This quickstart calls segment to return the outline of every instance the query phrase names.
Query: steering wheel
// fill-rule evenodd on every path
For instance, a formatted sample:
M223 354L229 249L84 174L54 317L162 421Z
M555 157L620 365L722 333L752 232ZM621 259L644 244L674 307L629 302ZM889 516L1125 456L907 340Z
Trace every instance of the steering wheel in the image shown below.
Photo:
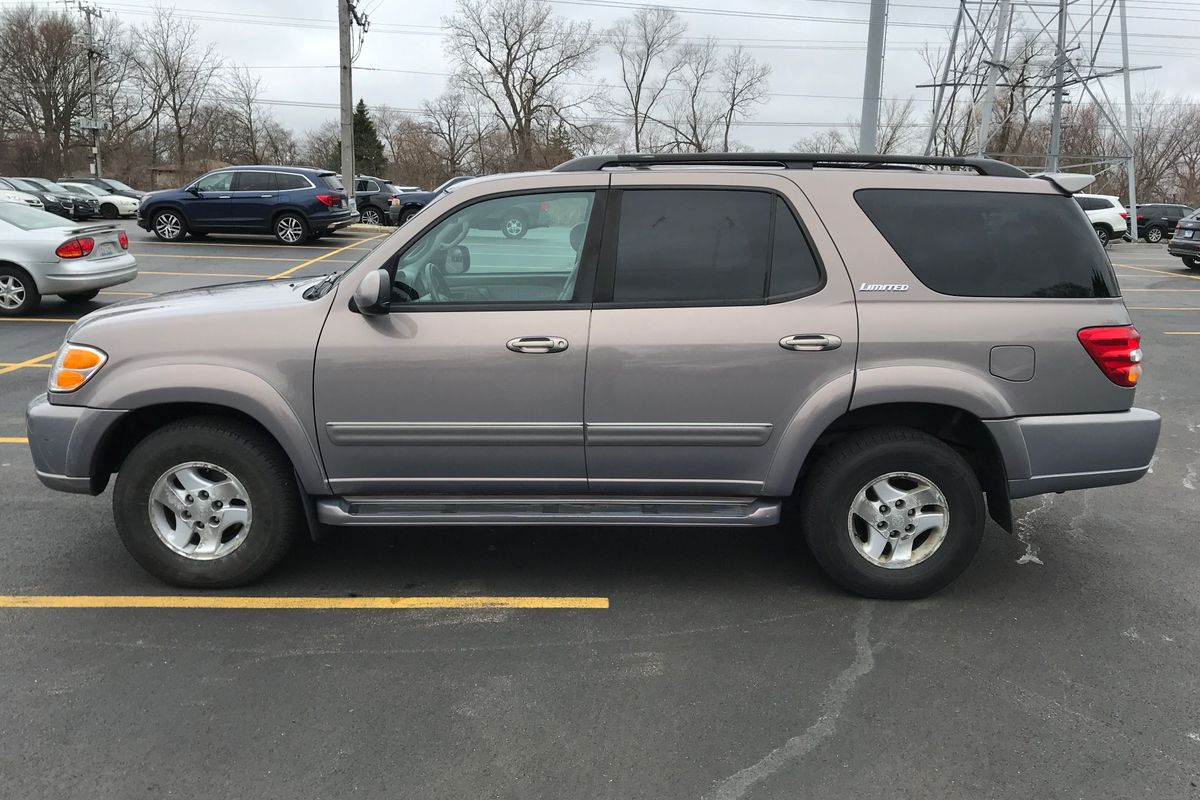
M453 300L449 286L440 267L432 262L428 262L420 269L418 281L433 302L449 302Z
M431 235L426 235L411 249L402 256L401 262L405 264L412 264L429 260L434 253L444 251L460 243L466 236L471 228L467 218L461 216L445 223Z

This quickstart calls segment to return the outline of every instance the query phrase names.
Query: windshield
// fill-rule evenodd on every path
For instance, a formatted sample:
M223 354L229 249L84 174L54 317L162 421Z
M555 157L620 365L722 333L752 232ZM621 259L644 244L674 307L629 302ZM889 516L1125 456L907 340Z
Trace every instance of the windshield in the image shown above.
M107 184L117 190L124 191L137 191L120 181L112 179L104 179Z
M26 231L59 227L69 224L63 218L50 213L21 204L9 203L0 203L0 220L8 223Z
M63 193L70 193L70 190L59 184L43 179L26 179L31 182L35 183L48 191Z
M100 197L106 194L103 190L93 186L85 184L64 184L68 189L75 192L97 197Z
M10 178L5 179L12 184L15 188L29 192L40 192L44 191L41 187L37 186L26 180L18 178Z
M327 173L319 176L319 180L328 188L339 193L344 192L344 185L342 181L341 176L335 173Z

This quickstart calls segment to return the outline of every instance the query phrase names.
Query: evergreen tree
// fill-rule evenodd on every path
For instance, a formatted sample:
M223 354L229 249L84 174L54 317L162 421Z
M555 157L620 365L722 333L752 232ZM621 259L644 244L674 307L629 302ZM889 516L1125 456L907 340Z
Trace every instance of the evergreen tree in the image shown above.
M355 167L357 174L378 175L384 171L386 164L383 145L379 137L377 129L363 100L360 99L355 109L353 120Z

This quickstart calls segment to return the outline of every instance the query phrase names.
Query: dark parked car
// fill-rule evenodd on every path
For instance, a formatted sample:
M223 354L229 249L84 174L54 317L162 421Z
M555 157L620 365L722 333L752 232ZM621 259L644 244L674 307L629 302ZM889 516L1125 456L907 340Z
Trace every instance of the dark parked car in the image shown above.
M26 177L21 177L21 181L37 186L45 191L60 195L68 195L73 199L74 209L73 218L79 220L89 219L99 215L99 203L97 199L81 190L49 181L45 179Z
M475 176L456 176L446 181L431 191L404 192L387 208L387 216L390 224L402 224L408 221L433 200L454 185L473 178Z
M1195 210L1188 206L1173 204L1138 204L1137 210L1138 236L1143 240L1152 243L1157 243L1173 234L1179 221L1183 218L1191 215Z
M505 204L499 204L489 212L474 219L471 226L476 229L501 231L506 238L522 238L533 228L545 227L551 224L549 202L516 202ZM452 179L433 192L419 194L432 196L422 207L454 184L470 179L466 177ZM415 208L406 216L400 216L401 224L414 216L421 208ZM411 195L402 195L401 202L406 202ZM390 215L388 219L396 219Z
M1177 223L1175 234L1168 244L1167 253L1181 258L1185 266L1190 269L1200 271L1200 208Z
M387 211L393 200L400 198L404 190L384 179L370 176L357 176L355 186L355 199L362 223L377 225L388 222Z
M283 244L299 244L355 222L340 176L331 171L308 168L269 166L247 166L214 170L200 177L184 188L151 193L143 199L137 218L138 225L165 241L178 241L188 234L198 236L210 233L272 233Z
M118 180L110 178L100 178L89 176L79 177L60 177L58 182L63 183L67 182L88 184L104 190L108 193L140 199L148 193L133 188Z
M4 177L0 179L0 188L24 192L35 195L43 204L45 211L70 219L75 219L74 196L68 193L49 192L42 188L19 178Z

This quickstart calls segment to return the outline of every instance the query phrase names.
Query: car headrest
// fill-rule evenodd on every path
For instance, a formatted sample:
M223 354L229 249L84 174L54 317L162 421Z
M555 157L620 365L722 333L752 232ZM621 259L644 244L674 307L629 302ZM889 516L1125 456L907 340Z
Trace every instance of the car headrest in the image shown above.
M569 234L569 240L572 247L578 254L580 252L585 236L587 228L587 222L581 222L573 226Z

